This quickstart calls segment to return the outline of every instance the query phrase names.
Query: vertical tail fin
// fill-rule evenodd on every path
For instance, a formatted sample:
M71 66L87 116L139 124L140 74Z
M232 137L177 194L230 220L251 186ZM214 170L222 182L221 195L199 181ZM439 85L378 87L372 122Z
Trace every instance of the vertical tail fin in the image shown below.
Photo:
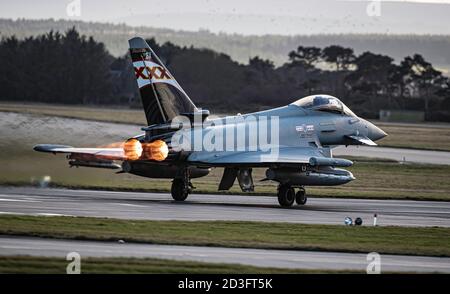
M163 123L169 121L181 113L193 113L198 111L196 107L186 93L181 87L169 71L150 47L145 40L139 37L136 37L129 40L129 44L131 56L140 93L148 125Z

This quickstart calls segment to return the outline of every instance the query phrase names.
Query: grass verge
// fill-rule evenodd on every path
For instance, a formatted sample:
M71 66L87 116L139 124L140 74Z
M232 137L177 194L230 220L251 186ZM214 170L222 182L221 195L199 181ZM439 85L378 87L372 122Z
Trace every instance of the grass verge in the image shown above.
M450 256L450 228L430 227L425 228L385 227L353 227L330 225L315 225L280 223L246 222L214 221L164 221L130 220L78 217L54 217L32 216L0 215L0 234L57 238L110 241L123 240L127 242L137 242L161 244L209 246L301 250L360 252L365 253L374 251L379 253L436 256Z
M409 124L403 125L397 124L381 123L377 122L376 125L382 128L388 135L387 137L377 142L380 146L387 147L433 150L442 151L450 151L450 125L444 126L429 124Z
M127 109L123 107L118 108L99 106L95 107L89 106L74 106L51 104L23 103L24 104L2 102L4 103L0 103L0 111L6 112L25 113L49 116L55 116L67 118L79 119L97 121L119 123L133 124L145 126L146 124L145 113L140 109Z

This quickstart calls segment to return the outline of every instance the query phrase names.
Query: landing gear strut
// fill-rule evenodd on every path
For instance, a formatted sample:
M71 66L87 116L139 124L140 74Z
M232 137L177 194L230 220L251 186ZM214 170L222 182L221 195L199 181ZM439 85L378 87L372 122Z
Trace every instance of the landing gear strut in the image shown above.
M187 169L184 169L182 173L182 177L178 178L175 178L172 183L171 192L172 198L176 201L184 201L188 196L188 195L192 190L194 188L189 178L189 173Z
M293 205L294 201L299 205L303 205L306 204L307 200L305 189L301 186L296 194L294 189L291 185L287 184L280 184L278 188L278 200L279 204L283 207L289 207Z

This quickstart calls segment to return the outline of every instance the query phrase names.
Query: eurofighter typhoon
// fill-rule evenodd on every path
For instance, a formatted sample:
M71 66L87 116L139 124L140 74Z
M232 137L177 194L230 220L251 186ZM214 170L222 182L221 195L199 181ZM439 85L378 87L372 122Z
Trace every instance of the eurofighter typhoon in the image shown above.
M303 206L307 201L305 186L331 186L345 184L355 179L352 173L342 168L354 164L349 160L332 157L332 148L339 145L376 145L375 141L385 137L386 133L371 123L357 116L337 98L329 95L314 95L302 98L286 106L259 112L223 117L213 117L208 111L197 108L187 94L144 39L137 37L129 40L130 52L148 126L142 128L143 133L127 140L120 147L110 148L78 148L69 146L50 144L38 144L33 149L41 152L66 153L70 166L79 166L118 169L122 172L150 178L161 178L172 179L171 195L175 201L184 201L193 188L190 180L208 175L211 168L220 167L225 169L218 188L222 190L229 190L237 179L242 191L249 192L254 190L252 168L266 168L266 176L263 180L270 180L278 183L277 195L279 204L285 207L291 206L294 202Z

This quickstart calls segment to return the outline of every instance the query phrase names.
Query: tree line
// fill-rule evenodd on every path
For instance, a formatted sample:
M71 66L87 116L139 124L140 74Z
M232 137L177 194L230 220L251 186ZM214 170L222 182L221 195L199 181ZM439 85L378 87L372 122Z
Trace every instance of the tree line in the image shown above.
M419 52L425 56L437 66L444 69L450 69L450 39L448 35L426 35L414 34L410 35L386 34L315 34L288 36L278 35L246 35L219 33L214 33L207 30L191 31L174 30L165 28L145 27L133 27L121 24L94 22L86 22L74 20L35 19L0 19L0 33L5 37L15 35L18 39L44 34L52 30L63 32L75 26L79 32L86 35L93 36L95 40L103 42L110 53L115 56L121 56L127 49L128 43L123 41L136 35L141 36L153 36L160 44L169 41L180 46L188 46L193 45L199 48L207 48L230 55L232 59L241 63L247 63L249 56L259 56L265 59L269 59L279 66L287 62L287 53L299 45L308 46L326 47L334 44L352 48L355 52L360 53L368 50L374 52L381 53L392 57L397 61L401 60L404 56Z
M110 65L114 62L114 58L106 51L103 44L95 41L92 37L88 38L79 34L74 28L63 34L52 31L46 34L35 37L29 37L23 40L19 40L14 36L2 39L0 43L0 94L2 100L19 101L29 101L51 103L86 104L110 103L113 82L110 69Z
M322 48L311 46L299 46L288 54L288 62L277 68L272 61L257 56L250 58L248 64L241 64L231 59L228 55L211 50L175 45L169 42L160 45L153 38L147 41L169 68L178 81L198 106L217 112L236 112L253 111L287 104L309 94L324 93L337 96L358 114L370 118L376 118L380 109L425 110L427 120L450 121L450 80L420 55L407 56L397 64L389 56L367 52L358 55L350 48L335 45ZM13 36L0 40L0 100L74 104L108 104L136 106L140 104L133 68L128 53L116 58L107 51L102 43L78 33L74 27L63 34L51 31L45 34L20 40Z

